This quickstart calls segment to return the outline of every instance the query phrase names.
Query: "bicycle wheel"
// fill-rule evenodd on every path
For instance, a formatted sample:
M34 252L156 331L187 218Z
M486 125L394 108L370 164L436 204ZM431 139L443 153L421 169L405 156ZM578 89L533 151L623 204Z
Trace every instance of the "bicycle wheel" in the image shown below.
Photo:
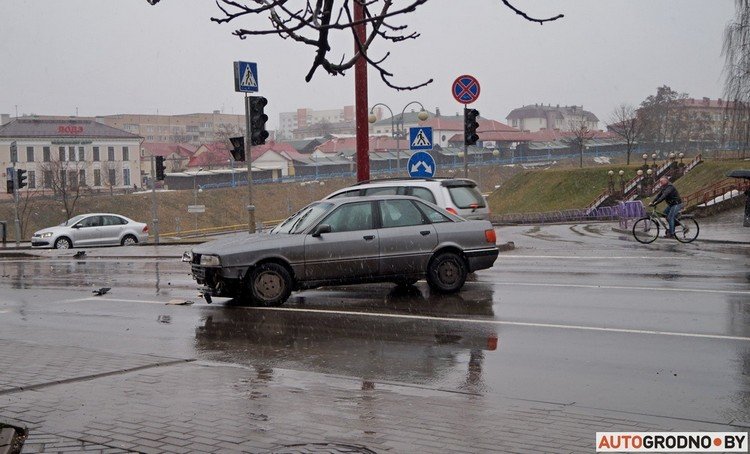
M658 223L649 217L645 217L637 220L633 225L632 231L633 235L638 242L645 244L650 244L658 238L660 228Z
M689 243L695 240L699 233L699 226L696 220L692 217L687 216L685 217L679 217L675 226L675 238L682 243Z

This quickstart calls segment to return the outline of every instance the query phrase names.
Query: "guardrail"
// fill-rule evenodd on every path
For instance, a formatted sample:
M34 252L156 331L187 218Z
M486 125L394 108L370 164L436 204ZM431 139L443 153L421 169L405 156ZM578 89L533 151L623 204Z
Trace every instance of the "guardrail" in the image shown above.
M732 178L726 178L711 185L705 187L682 198L683 200L683 204L686 208L702 204L722 196L734 190L745 191L750 189L750 180L740 180Z
M585 221L622 221L641 217L645 214L645 209L641 201L632 201L630 202L622 202L615 206L605 207L600 207L588 213L586 209L577 209L546 212L524 213L517 213L501 215L491 215L491 221L495 224L538 224L563 223Z

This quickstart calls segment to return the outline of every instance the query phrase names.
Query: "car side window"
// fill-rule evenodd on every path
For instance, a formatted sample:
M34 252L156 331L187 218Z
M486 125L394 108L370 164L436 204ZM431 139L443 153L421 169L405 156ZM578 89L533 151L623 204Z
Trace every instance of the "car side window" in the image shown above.
M369 188L365 190L365 195L369 196L376 195L397 195L398 191L398 187L394 186L389 187L383 187Z
M421 187L411 187L411 195L427 201L432 203L436 203L436 200L432 192L428 189Z
M125 223L123 219L116 216L103 216L103 221L102 225L105 226L112 226L121 225Z
M77 225L82 228L95 227L101 226L101 216L90 216L80 221Z
M356 203L351 203L340 206L324 219L321 223L331 225L331 232L342 232L373 229L373 225L372 206L371 202L360 202Z
M453 222L450 218L439 211L423 203L416 202L420 210L424 213L431 223Z
M426 219L413 203L409 200L385 200L380 202L381 214L381 225L385 228L421 225L427 223Z

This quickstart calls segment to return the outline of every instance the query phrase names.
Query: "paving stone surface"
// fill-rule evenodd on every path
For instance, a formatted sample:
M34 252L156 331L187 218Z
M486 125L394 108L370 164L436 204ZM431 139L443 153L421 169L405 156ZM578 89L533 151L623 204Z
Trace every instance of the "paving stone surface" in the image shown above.
M333 452L364 452L389 453L592 452L596 431L738 430L704 423L604 411L557 404L501 398L470 393L443 391L397 383L368 382L360 379L300 371L232 366L224 363L195 362L144 355L120 355L88 349L42 345L6 340L0 342L0 420L18 421L30 429L23 452L177 453L192 452L315 452L321 446L338 446Z

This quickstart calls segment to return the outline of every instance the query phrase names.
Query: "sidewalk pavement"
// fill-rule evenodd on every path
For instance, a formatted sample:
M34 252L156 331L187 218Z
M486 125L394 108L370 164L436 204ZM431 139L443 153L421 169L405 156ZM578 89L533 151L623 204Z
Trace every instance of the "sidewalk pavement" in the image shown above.
M593 452L596 431L746 431L747 425L736 423L727 425L579 407L572 403L539 402L484 395L472 391L456 392L398 383L372 382L357 378L290 370L257 368L157 356L109 353L87 348L41 345L11 340L0 340L0 419L26 425L30 431L22 452L182 453L197 452L305 453L310 452L526 453L533 452L562 453Z
M700 228L699 235L695 242L727 244L750 245L750 227L743 227L744 212L744 208L739 209L735 209L707 218L697 218ZM613 227L614 232L632 234L631 230L633 221L630 221L626 230L619 227Z

